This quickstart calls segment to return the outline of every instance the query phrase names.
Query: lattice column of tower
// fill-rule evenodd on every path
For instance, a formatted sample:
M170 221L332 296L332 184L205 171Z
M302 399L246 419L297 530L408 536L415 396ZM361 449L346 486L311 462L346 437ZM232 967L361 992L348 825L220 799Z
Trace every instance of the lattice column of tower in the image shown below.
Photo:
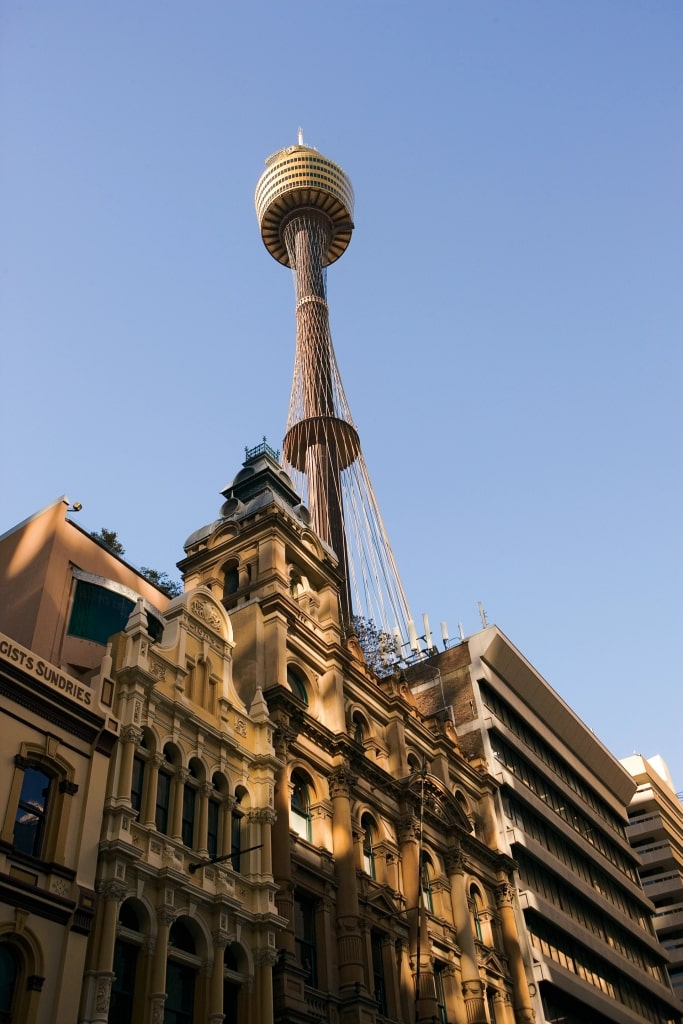
M409 610L364 461L357 432L351 416L332 345L326 291L326 268L341 256L349 244L353 227L353 191L350 180L341 167L304 143L301 129L298 144L279 151L266 160L267 168L256 186L256 209L264 245L278 262L293 269L296 299L296 351L290 406L283 448L283 463L309 506L315 531L335 550L346 583L341 596L342 619L350 626L360 621L391 637L398 627L401 638L407 636Z

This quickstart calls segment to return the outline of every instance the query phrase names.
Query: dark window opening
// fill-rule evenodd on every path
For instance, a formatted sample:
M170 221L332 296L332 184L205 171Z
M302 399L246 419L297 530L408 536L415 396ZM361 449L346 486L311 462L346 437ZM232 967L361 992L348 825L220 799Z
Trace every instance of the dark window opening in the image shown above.
M52 785L52 779L47 773L36 767L29 766L25 770L14 826L13 843L16 849L33 856L40 857L43 851Z

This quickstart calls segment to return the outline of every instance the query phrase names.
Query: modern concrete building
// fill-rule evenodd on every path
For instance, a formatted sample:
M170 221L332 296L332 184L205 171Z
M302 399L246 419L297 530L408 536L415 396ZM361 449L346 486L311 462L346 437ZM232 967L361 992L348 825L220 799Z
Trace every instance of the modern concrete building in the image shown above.
M676 792L666 763L659 755L648 759L637 754L622 760L622 764L638 786L628 808L629 824L627 828L627 836L640 861L639 874L645 892L655 905L654 926L658 938L671 957L669 973L675 992L683 999L683 806Z
M657 1024L680 1020L681 1006L671 990L667 973L667 958L655 936L652 923L653 903L644 893L638 878L639 860L628 843L626 809L636 786L628 773L498 628L493 626L407 670L411 689L422 710L435 700L452 707L460 748L469 757L486 762L498 783L495 795L499 843L516 862L515 880L534 963L534 987L541 1004L536 1019L565 1024L629 1024L647 1021Z

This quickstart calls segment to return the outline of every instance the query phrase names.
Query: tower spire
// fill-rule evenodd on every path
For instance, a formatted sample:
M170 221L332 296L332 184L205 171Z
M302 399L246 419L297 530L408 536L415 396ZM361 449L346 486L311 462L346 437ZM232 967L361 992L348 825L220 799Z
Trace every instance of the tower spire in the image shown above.
M353 191L350 180L341 167L304 143L300 127L298 144L279 151L266 161L267 168L256 186L256 209L264 245L275 259L293 270L296 300L296 352L289 412L283 447L283 462L309 506L315 531L334 549L345 582L340 596L342 620L349 626L357 616L389 635L397 624L405 637L410 614L362 455L359 437L348 406L332 344L326 290L326 269L347 250L353 228Z

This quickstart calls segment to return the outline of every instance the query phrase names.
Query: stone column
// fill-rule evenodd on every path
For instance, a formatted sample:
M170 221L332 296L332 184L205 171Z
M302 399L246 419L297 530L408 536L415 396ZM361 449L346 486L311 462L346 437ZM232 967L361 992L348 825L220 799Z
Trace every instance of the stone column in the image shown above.
M175 770L171 788L171 811L169 823L169 835L178 842L182 842L182 815L184 791L185 782L189 779L190 775L189 771L182 767Z
M422 879L421 872L418 821L412 813L405 816L399 823L398 835L403 871L403 888L406 900L408 917L410 928L410 954L414 976L414 1013L417 1021L431 1021L432 1016L436 1016L436 995L432 960L429 951L428 916L422 900Z
M504 951L508 958L513 990L513 1000L515 1021L519 1024L533 1024L535 1017L519 941L513 903L517 891L505 877L503 872L498 873L499 884L495 889L496 901L501 920L501 928Z
M166 999L166 966L168 954L168 944L170 927L175 919L175 913L168 908L162 907L157 909L157 916L158 928L152 963L150 992L149 996L151 1011L149 1021L153 1024L163 1024L164 1012L164 1007Z
M274 809L268 807L264 808L255 808L249 813L248 818L255 840L251 845L260 846L260 851L253 851L260 853L260 869L258 873L262 876L272 876L273 871L272 862L272 829L276 819L276 815Z
M275 783L274 806L276 816L272 831L272 864L274 879L279 888L276 897L276 906L279 915L287 920L288 924L279 935L278 941L283 949L286 960L295 961L295 939L293 925L293 893L289 827L290 799L287 766L289 744L295 739L296 734L288 728L288 722L283 721L274 733L274 746L277 757L282 761L282 765L278 770Z
M451 886L451 898L454 924L456 929L457 941L461 951L461 969L463 996L467 1017L467 1024L486 1024L487 1020L483 987L479 973L475 943L469 911L465 880L465 870L464 857L461 850L457 849L449 854L446 865Z
M355 778L350 772L347 765L342 764L333 770L329 780L330 795L333 803L333 845L335 877L337 882L337 940L340 993L355 987L360 992L359 986L365 989L362 943L359 926L359 911L355 856L350 803L350 786L354 784Z
M274 1017L273 982L272 978L274 965L277 959L277 954L274 949L262 948L254 951L254 959L255 973L253 993L255 997L250 1002L252 1009L250 1024L259 1024L272 1021Z
M108 1020L111 987L114 979L113 966L119 907L127 892L126 886L122 883L114 880L109 880L98 883L97 892L103 905L98 914L99 919L98 938L98 951L95 969L95 999L94 1012L91 1018L92 1024L105 1024Z
M117 795L119 799L130 800L134 757L135 751L142 738L143 733L139 727L128 725L122 731L120 736L121 750Z
M226 933L220 930L213 933L213 946L214 954L210 980L209 1009L208 1024L223 1024L224 1019L223 996L224 970L224 952L228 937Z
M213 791L213 787L209 784L204 784L199 788L198 793L199 808L198 809L198 821L196 839L197 852L204 858L209 858L208 843L208 814L209 798Z
M156 803L159 769L166 762L163 753L156 753L147 762L148 777L145 802L144 807L144 823L146 827L155 828L156 824Z

